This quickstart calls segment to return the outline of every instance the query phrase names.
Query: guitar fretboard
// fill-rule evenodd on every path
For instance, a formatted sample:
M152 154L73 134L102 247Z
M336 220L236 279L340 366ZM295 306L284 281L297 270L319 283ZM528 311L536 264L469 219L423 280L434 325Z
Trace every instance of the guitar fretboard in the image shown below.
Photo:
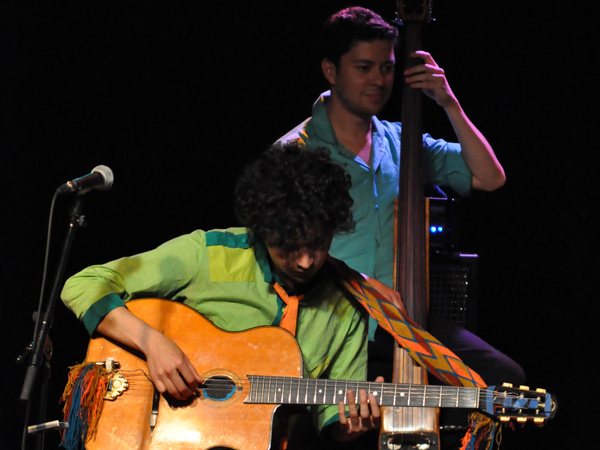
M341 402L347 403L346 395L347 391L357 392L361 389L373 394L381 406L414 407L479 408L480 400L480 389L468 387L440 386L387 383L318 379L247 375L250 382L250 392L245 402L250 403L276 404L331 405Z

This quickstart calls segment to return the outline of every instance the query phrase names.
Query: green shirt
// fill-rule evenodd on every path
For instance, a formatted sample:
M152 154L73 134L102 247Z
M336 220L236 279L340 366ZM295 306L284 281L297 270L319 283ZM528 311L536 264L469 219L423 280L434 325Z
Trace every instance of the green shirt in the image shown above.
M394 202L399 193L400 159L402 124L397 122L380 121L377 117L372 116L372 161L365 162L338 142L324 106L330 95L329 91L322 94L313 105L312 115L277 141L279 145L294 141L309 148L323 147L329 149L332 161L344 167L352 179L350 194L354 201L352 212L357 227L354 233L335 236L330 249L330 255L343 261L355 270L392 287L393 282L394 216ZM433 138L427 134L423 134L424 152L425 182L437 185L449 186L460 195L468 195L471 190L472 175L461 154L460 145Z
M90 335L108 312L135 298L163 298L181 302L195 309L217 326L227 331L240 331L264 325L278 325L285 306L273 288L274 278L266 251L262 246L253 244L250 236L241 228L231 228L226 230L196 231L164 243L154 250L85 269L67 280L61 296L63 301L83 322ZM317 281L300 303L296 336L303 355L304 376L314 378L366 380L366 312L337 285L333 272L326 264L320 272ZM319 429L337 419L337 405L317 407L316 416Z
M352 180L350 194L354 201L352 209L356 225L354 233L336 235L329 250L332 256L343 261L353 269L392 287L394 280L393 270L395 201L399 193L400 159L402 124L397 122L380 121L376 116L372 116L372 159L369 164L339 143L329 120L325 106L330 94L329 90L322 94L313 105L312 116L297 126L278 140L276 144L281 145L294 141L308 148L329 148L332 161L344 167ZM429 134L423 134L424 151L425 183L448 186L461 195L467 195L471 192L472 174L461 154L460 144L432 138ZM377 322L371 317L369 327L369 339L374 339Z

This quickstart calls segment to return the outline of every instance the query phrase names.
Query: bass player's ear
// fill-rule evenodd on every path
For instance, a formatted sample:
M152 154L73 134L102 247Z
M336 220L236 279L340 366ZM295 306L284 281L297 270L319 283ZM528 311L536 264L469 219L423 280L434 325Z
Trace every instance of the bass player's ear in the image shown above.
M324 58L321 63L321 66L323 74L331 86L336 84L337 71L337 67L332 61L327 58Z

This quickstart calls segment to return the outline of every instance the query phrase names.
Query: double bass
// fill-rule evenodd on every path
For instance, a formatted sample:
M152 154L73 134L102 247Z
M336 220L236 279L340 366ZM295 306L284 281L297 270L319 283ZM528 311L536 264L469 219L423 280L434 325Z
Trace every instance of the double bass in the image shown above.
M427 233L427 202L424 195L422 119L422 93L404 83L402 95L402 123L399 196L396 210L395 229L395 239L396 245L394 263L395 283L394 287L400 294L410 317L418 324L426 328L428 305L428 256ZM437 450L439 446L439 408L391 408L387 407L383 409L379 446L381 450L402 450L414 448ZM397 0L398 22L402 30L404 69L422 63L410 56L414 51L422 49L422 26L431 20L431 0ZM406 350L396 344L394 350L394 364L393 381L397 383L410 383L427 384L427 372L414 362Z

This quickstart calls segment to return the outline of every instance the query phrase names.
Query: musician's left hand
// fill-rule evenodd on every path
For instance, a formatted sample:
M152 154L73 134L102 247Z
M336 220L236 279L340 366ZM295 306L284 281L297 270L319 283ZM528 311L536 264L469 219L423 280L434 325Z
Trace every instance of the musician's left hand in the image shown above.
M332 432L333 437L338 441L345 442L355 439L365 432L380 428L381 418L381 411L376 398L372 393L367 394L363 389L358 392L358 403L354 391L347 391L348 411L347 417L344 403L340 402L338 406L339 410L339 426L335 428ZM374 381L379 382L384 382L383 377L379 377Z
M423 59L423 63L405 70L404 75L406 76L405 81L413 88L418 89L422 89L425 94L437 102L441 107L446 108L457 103L456 98L453 93L446 78L444 70L439 66L428 52L422 51L411 52L411 57Z

